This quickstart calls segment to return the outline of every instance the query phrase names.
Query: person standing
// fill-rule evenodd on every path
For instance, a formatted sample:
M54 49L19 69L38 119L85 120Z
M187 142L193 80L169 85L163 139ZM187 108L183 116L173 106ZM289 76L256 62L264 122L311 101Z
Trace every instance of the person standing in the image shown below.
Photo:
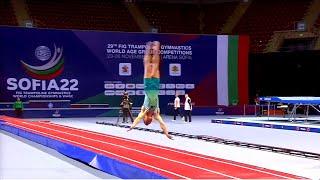
M176 94L174 102L174 117L173 121L177 120L176 119L176 116L179 114L181 117L182 119L183 117L180 110L180 99L178 94Z
M185 115L185 122L190 122L192 121L191 119L191 115L192 107L191 98L187 95L189 94L185 94L185 101L184 105Z
M13 106L15 113L16 117L22 118L20 117L22 117L23 109L24 108L23 103L20 99L19 96L15 102L14 102Z
M132 102L130 100L129 96L127 92L125 92L122 98L122 101L120 105L122 110L123 119L122 123L128 123L128 122L127 118L130 117L132 123L134 121L131 113Z
M263 110L261 109L264 109L260 106L261 104L260 105L261 102L260 101L259 94L257 93L254 99L255 105L256 116L262 116L263 112Z

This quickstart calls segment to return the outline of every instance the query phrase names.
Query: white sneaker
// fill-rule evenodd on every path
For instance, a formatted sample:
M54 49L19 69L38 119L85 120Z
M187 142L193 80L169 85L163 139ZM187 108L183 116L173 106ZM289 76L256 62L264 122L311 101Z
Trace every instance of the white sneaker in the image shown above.
M180 119L183 121L185 121L185 118L183 117Z

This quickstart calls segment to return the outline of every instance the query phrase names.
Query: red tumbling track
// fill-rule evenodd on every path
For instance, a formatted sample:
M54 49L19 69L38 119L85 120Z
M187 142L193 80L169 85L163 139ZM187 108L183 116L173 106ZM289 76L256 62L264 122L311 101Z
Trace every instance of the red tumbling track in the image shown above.
M245 164L222 159L203 155L176 149L170 148L148 143L109 135L70 127L60 125L46 122L29 122L14 118L1 116L0 119L4 120L9 125L22 129L83 148L103 155L156 173L162 176L172 179L179 179L183 178L194 179L305 179L301 177L267 169Z

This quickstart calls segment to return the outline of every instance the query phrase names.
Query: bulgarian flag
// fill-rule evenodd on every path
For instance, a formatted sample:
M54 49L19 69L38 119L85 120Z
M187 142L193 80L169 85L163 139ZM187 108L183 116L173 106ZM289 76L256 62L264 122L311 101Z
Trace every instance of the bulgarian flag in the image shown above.
M217 104L220 105L226 105L226 106L234 104L248 104L248 62L249 40L249 36L225 35L219 35L217 38Z

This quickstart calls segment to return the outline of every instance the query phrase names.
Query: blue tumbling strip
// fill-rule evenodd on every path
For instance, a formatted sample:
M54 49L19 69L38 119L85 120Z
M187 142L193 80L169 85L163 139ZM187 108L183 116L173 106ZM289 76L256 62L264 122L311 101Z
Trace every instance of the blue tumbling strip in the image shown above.
M280 129L287 130L302 131L307 132L320 133L320 128L309 127L299 126L288 125L274 124L266 123L250 122L240 121L222 120L211 120L211 123L222 124L240 125L242 126L259 127L265 128Z
M103 171L107 173L123 179L167 179L160 175L150 171L145 170L130 164L125 163L115 159L81 148L80 147L63 142L41 135L34 133L21 129L2 123L0 125L0 129L22 137L38 143L53 149L67 156L78 160L96 168Z

